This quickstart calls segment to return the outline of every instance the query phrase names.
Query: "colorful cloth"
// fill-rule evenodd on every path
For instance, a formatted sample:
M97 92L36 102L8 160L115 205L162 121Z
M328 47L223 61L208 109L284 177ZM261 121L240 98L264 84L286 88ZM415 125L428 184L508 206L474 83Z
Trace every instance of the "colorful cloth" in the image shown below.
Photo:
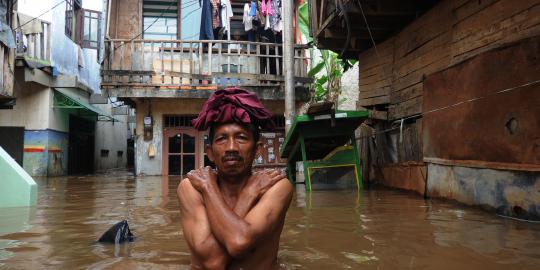
M212 5L212 23L213 29L216 29L222 26L221 23L221 14L220 16L221 7L220 0L213 0L211 1Z
M268 130L274 129L274 124L271 118L272 114L262 105L256 94L242 89L232 87L216 91L208 100L204 105L198 117L192 121L193 126L197 129L202 131L207 129L212 123L226 123L233 122L247 125L252 124L263 129Z

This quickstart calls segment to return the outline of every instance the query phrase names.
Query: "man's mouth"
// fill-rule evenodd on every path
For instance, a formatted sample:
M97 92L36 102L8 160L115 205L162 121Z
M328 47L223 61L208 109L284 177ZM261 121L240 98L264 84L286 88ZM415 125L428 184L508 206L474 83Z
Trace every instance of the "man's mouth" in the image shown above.
M240 157L232 156L228 156L230 157L225 157L223 158L223 162L227 164L233 164L237 163L241 161L241 158Z

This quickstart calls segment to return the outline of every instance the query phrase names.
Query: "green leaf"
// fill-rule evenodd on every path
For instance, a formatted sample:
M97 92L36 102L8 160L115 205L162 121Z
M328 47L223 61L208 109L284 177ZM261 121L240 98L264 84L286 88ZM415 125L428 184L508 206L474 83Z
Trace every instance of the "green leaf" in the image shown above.
M307 38L308 42L312 41L312 39L310 35L309 16L309 9L307 3L307 2L298 7L298 13L297 11L298 17L298 26L300 30L301 33Z
M328 81L328 77L327 75L323 75L321 78L317 79L316 83L322 85L323 85Z
M324 68L325 64L324 62L319 62L312 68L308 71L308 76L312 78L316 75Z

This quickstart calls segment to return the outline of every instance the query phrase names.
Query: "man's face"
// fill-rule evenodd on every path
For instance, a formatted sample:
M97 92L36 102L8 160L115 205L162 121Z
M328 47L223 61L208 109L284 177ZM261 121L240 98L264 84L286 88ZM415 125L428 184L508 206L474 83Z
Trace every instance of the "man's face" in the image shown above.
M251 171L252 163L256 153L260 150L262 143L254 141L253 132L246 126L235 123L226 123L215 126L213 141L205 148L209 159L216 165L219 173L228 176L238 176L247 174Z

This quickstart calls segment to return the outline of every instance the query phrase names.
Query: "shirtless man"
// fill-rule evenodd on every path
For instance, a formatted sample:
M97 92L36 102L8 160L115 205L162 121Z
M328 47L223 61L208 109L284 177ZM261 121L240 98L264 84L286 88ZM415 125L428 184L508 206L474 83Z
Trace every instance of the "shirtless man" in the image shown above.
M268 170L252 173L252 162L263 146L259 139L259 126L271 125L270 114L260 103L255 95L244 90L232 88L218 91L207 101L200 115L194 122L194 126L199 129L210 127L209 137L210 143L205 149L208 157L216 166L216 170L207 167L191 171L180 184L177 191L181 207L183 233L191 252L192 269L274 269L278 267L277 256L279 240L287 210L292 198L292 186L283 173L276 170ZM231 103L236 106L226 106Z

